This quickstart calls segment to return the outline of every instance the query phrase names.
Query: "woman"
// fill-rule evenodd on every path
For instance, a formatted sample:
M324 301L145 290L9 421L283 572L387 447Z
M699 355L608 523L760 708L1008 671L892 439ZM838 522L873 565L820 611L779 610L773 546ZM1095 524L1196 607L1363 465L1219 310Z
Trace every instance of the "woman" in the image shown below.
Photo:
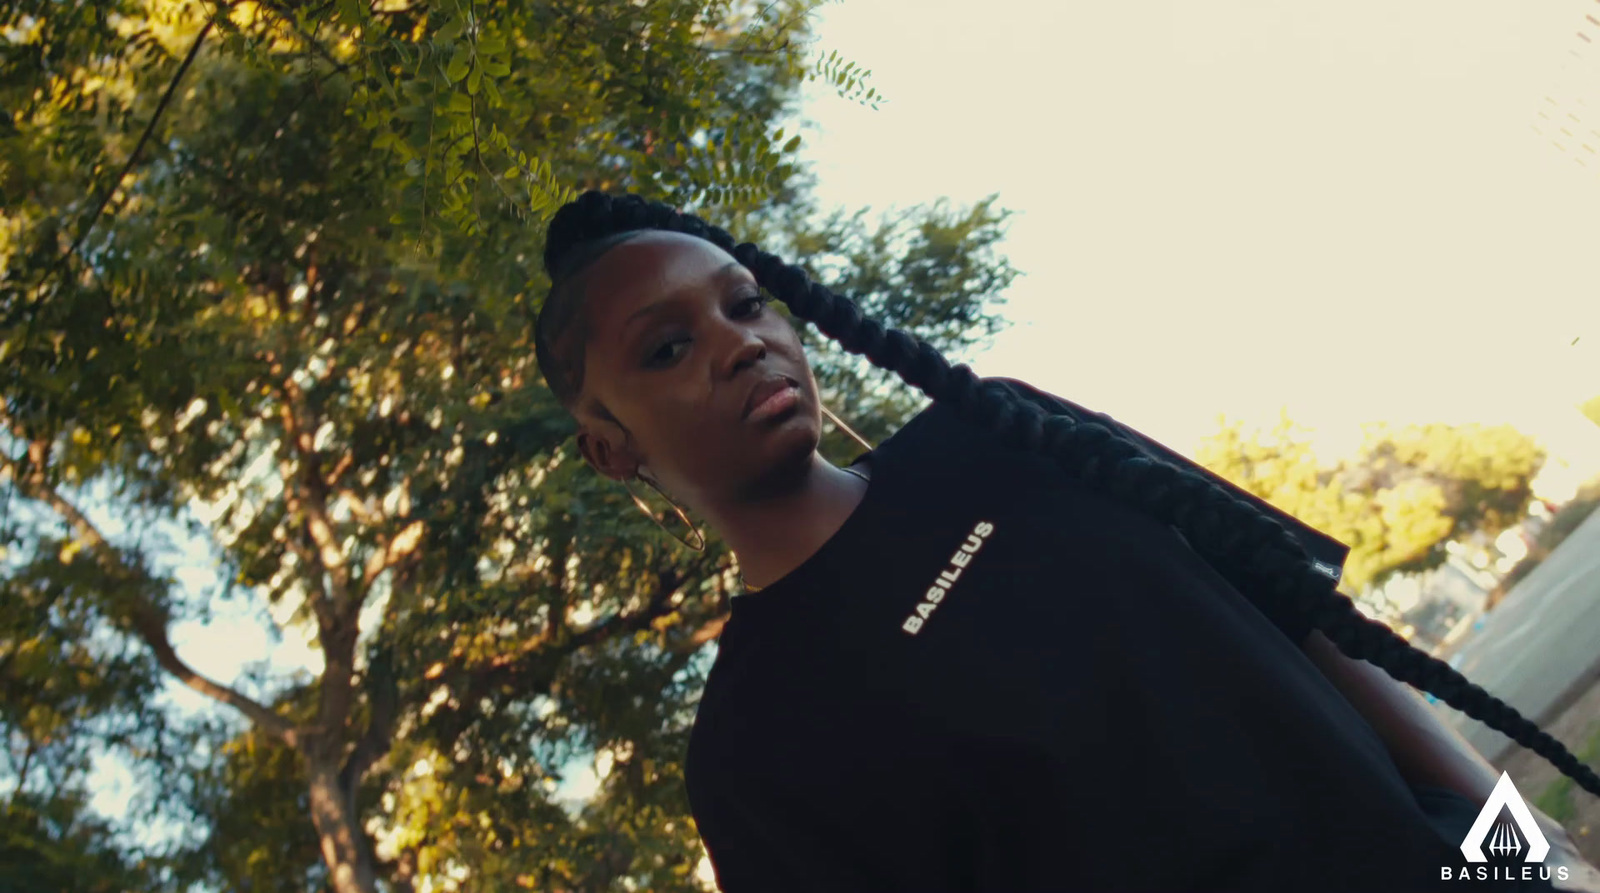
M1552 854L1538 865L1488 863L1490 881L1448 880L1469 868L1460 845L1499 776L1392 675L1504 730L1598 794L1600 777L1513 710L1359 613L1333 587L1345 548L1124 427L1014 380L980 380L909 336L884 329L777 258L661 204L591 192L558 211L544 257L553 285L535 331L540 371L579 424L578 447L595 470L625 484L636 477L703 518L735 552L748 590L735 598L699 708L686 763L690 804L723 890L1306 890L1551 889L1540 874L1593 883L1560 826L1540 816ZM822 408L806 357L791 324L767 305L765 293L935 399L927 410L843 468L817 454Z

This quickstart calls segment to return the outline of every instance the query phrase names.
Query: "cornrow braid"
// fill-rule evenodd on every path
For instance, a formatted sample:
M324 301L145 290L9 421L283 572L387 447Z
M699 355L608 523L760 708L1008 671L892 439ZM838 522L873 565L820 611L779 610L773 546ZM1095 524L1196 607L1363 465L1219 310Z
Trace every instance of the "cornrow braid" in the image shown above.
M1279 599L1318 629L1345 655L1373 663L1395 678L1432 695L1540 755L1590 793L1600 795L1600 776L1543 729L1448 665L1413 646L1381 622L1367 618L1316 569L1306 549L1282 524L1198 473L1149 457L1106 425L1053 414L1001 390L981 387L979 378L966 364L951 365L932 344L863 316L857 304L812 281L803 270L700 219L636 195L611 196L591 190L558 210L550 226L543 260L553 279L577 275L568 255L588 243L646 229L697 235L729 253L752 273L761 286L851 353L862 355L968 420L995 433L1005 446L1048 456L1090 490L1112 497L1178 529L1189 543L1238 589Z

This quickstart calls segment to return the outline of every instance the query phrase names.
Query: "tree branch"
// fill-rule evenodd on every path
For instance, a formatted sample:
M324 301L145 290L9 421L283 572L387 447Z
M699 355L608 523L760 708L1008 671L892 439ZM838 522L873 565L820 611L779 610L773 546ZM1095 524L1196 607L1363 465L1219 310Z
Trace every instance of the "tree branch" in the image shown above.
M355 809L355 796L360 783L368 770L388 753L392 744L392 737L399 714L400 700L398 679L393 666L393 651L381 645L368 667L364 681L371 713L367 728L348 756L340 770L340 782ZM379 632L379 642L391 642L398 621L400 597L392 591ZM395 581L391 589L398 590L411 584L410 576L406 574L405 579Z
M130 609L129 622L154 653L159 665L192 689L235 708L262 729L274 735L291 747L298 747L301 737L294 724L259 703L229 687L216 682L196 672L177 655L167 636L168 619L162 610L142 599Z
M196 58L206 38L214 27L215 19L209 19L196 36L186 56L169 82L151 117L126 161L101 197L95 209L86 220L78 235L61 260L61 265L65 265L80 248L106 207L117 188L136 164L143 149L148 142L183 78Z
M423 521L414 521L393 538L371 555L364 570L362 581L364 586L370 586L377 576L414 552L420 542L424 527Z
M340 774L341 787L352 795L367 771L388 752L399 711L399 697L398 682L393 671L391 660L387 653L381 653L367 669L368 695L372 713L366 730L341 767Z
M656 590L645 608L630 614L621 614L567 637L561 637L564 626L552 623L539 635L526 640L515 651L464 672L467 678L466 689L459 699L460 709L441 708L435 715L446 739L453 739L465 717L481 699L496 689L512 685L528 692L548 683L548 679L535 679L535 673L558 665L568 656L584 647L596 644L608 638L645 629L656 619L674 610L669 598L691 574L685 569L669 568L658 572ZM424 678L437 678L441 673L429 672Z
M297 544L298 532L291 530L287 540L307 564L306 571L310 578L307 596L318 624L318 640L324 655L324 667L321 677L318 727L330 731L342 728L353 703L354 654L359 632L357 615L348 608L348 573L342 551L334 540L323 497L309 435L300 428L289 401L298 391L291 381L285 383L285 400L281 411L287 439L302 459L298 477L284 468L284 499L289 510L306 518L304 529L318 549L307 549Z
M26 749L18 773L17 783L13 795L13 801L21 796L24 791L33 756L36 751L36 742L32 735L28 735Z
M618 614L608 620L585 629L572 636L568 643L574 650L596 644L620 633L635 632L643 629L656 619L672 612L673 608L669 601L671 594L686 581L688 574L669 568L658 571L656 589L647 605L642 609L631 614Z
M301 531L294 529L292 525L284 541L305 567L309 585L307 597L321 629L334 627L336 621L324 578L326 572L321 555L300 540ZM293 476L285 466L281 471L285 480L284 497L286 505L291 513L307 514L307 510L293 485Z
M683 640L670 649L675 653L683 654L697 651L707 642L719 636L731 616L731 612L726 610L706 620Z
M300 482L304 491L304 498L290 497L295 507L306 517L306 529L317 548L320 567L331 583L329 623L333 625L352 612L349 574L343 551L336 539L327 511L327 490L320 469L320 458L314 448L313 433L301 426L293 406L302 402L303 393L290 377L283 382L284 401L280 413L288 441L301 460ZM285 493L294 492L293 481L288 481Z
M141 595L128 593L132 603L127 610L127 620L134 631L153 651L159 665L189 687L213 699L235 708L262 729L295 748L300 737L294 724L263 705L227 686L212 680L195 671L178 656L170 642L167 630L169 619L165 610ZM43 479L42 469L28 476L19 475L11 459L0 456L7 474L15 480L18 488L25 496L46 503L65 520L78 539L85 543L89 552L106 569L125 576L127 569L115 547L108 542L88 518Z
M291 11L285 9L277 3L268 0L262 5L270 10L317 54L330 64L336 72L344 72L350 69L350 64L340 60L329 50L318 41L315 35L307 33L295 20Z
M645 608L630 614L617 614L606 620L572 634L559 643L564 655L598 643L615 635L643 630L655 620L670 613L673 609L668 600L670 596L687 578L687 573L669 568L658 572L656 589ZM498 657L488 663L480 672L508 671L515 676L519 664L529 656L552 644L568 627L563 623L551 622L543 633L527 640L515 653Z

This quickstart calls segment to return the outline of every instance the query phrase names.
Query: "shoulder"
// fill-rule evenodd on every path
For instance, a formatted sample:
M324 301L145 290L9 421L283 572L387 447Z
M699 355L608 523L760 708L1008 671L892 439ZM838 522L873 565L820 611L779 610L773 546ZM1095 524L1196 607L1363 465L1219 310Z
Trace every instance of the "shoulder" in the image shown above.
M1029 402L1052 414L1064 414L1080 421L1095 421L1122 431L1121 426L1109 414L1092 410L1059 395L1044 390L1018 379L1006 377L986 377L980 380L983 387L1005 393Z
M976 450L986 454L1001 447L998 438L983 426L964 417L951 404L934 401L902 428L901 442L913 441L920 446L933 439L945 446L947 454L953 454L958 447ZM1015 378L994 376L979 378L979 387L985 391L1004 395L1032 404L1050 415L1063 415L1080 422L1096 422L1107 426L1120 433L1123 429L1107 414L1092 411L1066 398ZM1016 453L1008 450L1004 455L1009 461L1022 458Z
M1108 414L1091 410L1064 397L1044 390L1023 380L1001 376L988 376L979 379L979 387L985 391L1007 395L1031 403L1052 415L1066 415L1081 421L1094 421L1114 426L1118 424ZM958 415L953 407L935 400L912 421L925 416L946 419L956 419Z
M1195 473L1288 528L1310 553L1318 570L1337 581L1350 547L1297 519L1163 443L1103 413L1092 411L1058 395L1049 393L1017 379L994 377L981 379L983 387L998 389L1031 402L1050 412L1068 415L1081 422L1093 421L1103 424L1119 437L1131 443L1144 455L1184 471Z
M980 383L984 388L1001 390L1037 403L1047 403L1053 406L1069 407L1076 406L1066 399L1042 390L1033 385L1018 379L1002 376L990 376L980 378Z

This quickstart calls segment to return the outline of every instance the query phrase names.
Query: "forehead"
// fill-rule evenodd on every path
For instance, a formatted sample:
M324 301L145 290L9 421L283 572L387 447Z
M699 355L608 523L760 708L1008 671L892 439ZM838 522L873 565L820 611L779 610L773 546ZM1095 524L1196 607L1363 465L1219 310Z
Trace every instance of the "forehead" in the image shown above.
M713 283L722 269L733 262L733 258L706 240L684 234L667 232L649 232L617 245L595 261L583 277L584 299L593 331L597 334L621 326L633 312L642 307Z

